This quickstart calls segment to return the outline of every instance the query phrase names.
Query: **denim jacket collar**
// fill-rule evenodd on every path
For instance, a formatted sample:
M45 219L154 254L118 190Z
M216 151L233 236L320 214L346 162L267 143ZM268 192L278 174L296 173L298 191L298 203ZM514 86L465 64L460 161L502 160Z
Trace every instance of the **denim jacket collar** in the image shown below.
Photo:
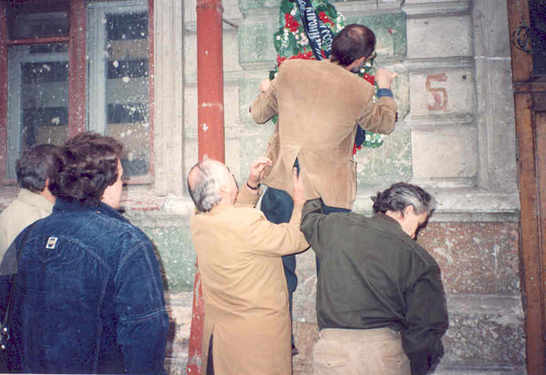
M53 213L60 213L82 211L93 211L99 214L102 214L108 217L120 220L124 222L128 222L128 220L112 207L107 204L100 202L99 206L95 207L83 204L79 202L74 202L63 199L57 198L56 202L53 208Z

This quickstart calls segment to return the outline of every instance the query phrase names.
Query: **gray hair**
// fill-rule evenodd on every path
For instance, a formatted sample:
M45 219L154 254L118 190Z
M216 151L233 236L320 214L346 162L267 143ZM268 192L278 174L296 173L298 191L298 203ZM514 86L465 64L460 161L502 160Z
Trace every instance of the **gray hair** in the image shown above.
M208 160L204 160L194 165L190 170L187 181L189 193L197 209L202 212L208 212L222 200L221 188L228 185L229 183L224 172L221 168L221 164L215 163Z
M395 212L402 211L409 206L413 206L416 214L420 214L426 211L429 216L437 207L437 201L430 194L420 187L418 186L406 183L396 183L386 190L382 192L378 192L376 196L371 198L374 203L373 208L373 213L386 213L387 211L391 211Z

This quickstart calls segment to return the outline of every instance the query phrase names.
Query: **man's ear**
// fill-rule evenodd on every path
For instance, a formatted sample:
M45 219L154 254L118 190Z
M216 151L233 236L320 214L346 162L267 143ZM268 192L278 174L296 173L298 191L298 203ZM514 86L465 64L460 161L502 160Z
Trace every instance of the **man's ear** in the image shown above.
M412 205L407 205L402 211L402 215L404 219L408 214L414 213L414 207Z

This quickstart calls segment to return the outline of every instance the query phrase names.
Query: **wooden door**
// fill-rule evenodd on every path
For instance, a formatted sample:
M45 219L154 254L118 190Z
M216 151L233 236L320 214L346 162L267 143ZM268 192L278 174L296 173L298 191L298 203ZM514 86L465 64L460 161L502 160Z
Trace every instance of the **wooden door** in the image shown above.
M512 66L518 151L518 172L521 208L520 217L520 247L523 299L525 315L527 371L531 375L546 375L546 77L544 64L538 55L526 52L516 46L519 41L520 48L525 45L525 32L533 29L533 21L529 19L529 9L538 6L546 7L546 3L535 0L508 0L508 8L510 25ZM527 31L524 26L530 26Z

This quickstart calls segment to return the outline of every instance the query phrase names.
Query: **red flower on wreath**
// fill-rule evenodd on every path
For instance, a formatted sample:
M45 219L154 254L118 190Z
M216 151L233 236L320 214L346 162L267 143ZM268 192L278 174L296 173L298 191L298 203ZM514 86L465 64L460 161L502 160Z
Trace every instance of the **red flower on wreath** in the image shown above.
M288 58L283 56L277 55L277 66L280 67L280 66L285 60L298 59L311 60L315 59L312 51L307 51L305 52L300 52L296 55L292 56Z
M298 29L300 25L297 21L291 14L287 13L285 15L285 27L287 28L292 32L296 32Z
M325 13L326 12L322 11L319 14L319 19L324 23L330 23L333 27L334 25L334 24Z
M367 73L365 73L363 77L364 79L373 85L375 85L375 77Z

